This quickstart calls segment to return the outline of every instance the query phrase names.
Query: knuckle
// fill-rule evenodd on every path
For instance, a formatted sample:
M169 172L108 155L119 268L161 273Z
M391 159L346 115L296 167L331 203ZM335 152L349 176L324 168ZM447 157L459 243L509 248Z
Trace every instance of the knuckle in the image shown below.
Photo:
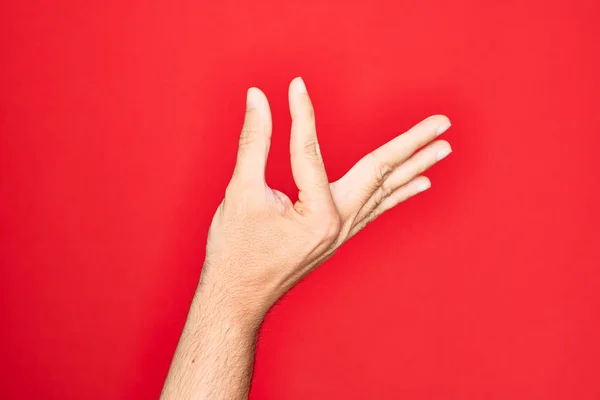
M318 142L316 139L309 139L304 143L303 147L303 151L305 156L311 159L320 159L320 150Z
M370 153L370 155L373 159L374 171L374 177L377 185L382 186L389 175L393 169L391 165L387 162L380 161L375 153Z
M382 194L382 200L389 197L393 192L394 191L393 189L390 185L385 182L380 186L381 196Z
M339 215L336 211L329 211L321 217L322 222L320 224L320 237L323 242L332 242L336 240L339 235L341 228L341 219Z
M246 148L257 140L259 132L258 130L250 126L244 126L241 132L240 138L239 141L239 147L242 148Z
M374 208L378 207L379 205L393 193L393 188L389 187L390 186L384 183L383 184L379 186L374 195Z

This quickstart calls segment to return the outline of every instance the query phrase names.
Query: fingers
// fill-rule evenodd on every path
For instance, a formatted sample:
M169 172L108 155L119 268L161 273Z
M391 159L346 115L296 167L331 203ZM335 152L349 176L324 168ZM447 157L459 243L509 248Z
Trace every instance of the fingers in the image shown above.
M299 197L298 206L294 206L298 212L303 213L308 209L315 209L323 206L330 207L333 203L331 197L328 180L320 151L316 133L314 110L303 80L299 76L291 82L289 89L289 104L292 121L290 147L292 172L296 184L299 190Z
M355 218L356 221L360 221L367 215L371 214L373 210L396 192L396 190L408 183L452 152L448 142L440 140L430 144L415 154L390 173L388 177L375 191L362 207Z
M452 151L450 144L445 141L442 140L433 142L415 154L391 172L389 176L380 187L385 187L385 191L392 192L409 182L414 178L427 170L441 160L448 156Z
M360 209L364 204L385 181L395 168L406 160L417 150L431 141L450 127L450 122L448 118L440 115L427 118L404 133L365 156L356 164L339 180L334 184L347 194L342 204L338 207L342 216L350 215Z
M431 186L430 180L424 176L419 176L402 186L398 188L385 198L373 209L367 214L362 217L351 229L346 240L347 240L364 228L368 224L385 212L399 204L420 193L430 188Z
M246 106L246 111L244 123L240 137L237 158L232 181L247 183L257 183L264 182L264 176L270 143L272 128L271 113L267 99L263 92L257 88L250 88L247 93Z

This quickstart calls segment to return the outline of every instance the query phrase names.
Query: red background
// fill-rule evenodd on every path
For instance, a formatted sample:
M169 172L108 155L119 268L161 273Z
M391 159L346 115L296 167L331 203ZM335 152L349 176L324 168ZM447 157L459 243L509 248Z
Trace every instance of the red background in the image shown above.
M288 152L287 84L296 74L304 77L315 104L322 151L332 180L341 176L358 158L430 114L445 113L454 125L443 137L452 143L455 153L428 173L434 187L380 218L286 296L270 313L261 332L251 399L600 399L599 234L600 111L599 2L590 1L435 1L343 2L116 1L4 1L0 7L1 62L0 67L0 218L2 281L1 398L109 399L156 398L160 392L200 271L208 225L232 172L247 86L261 86L271 101L275 125L268 177L271 186L293 194Z

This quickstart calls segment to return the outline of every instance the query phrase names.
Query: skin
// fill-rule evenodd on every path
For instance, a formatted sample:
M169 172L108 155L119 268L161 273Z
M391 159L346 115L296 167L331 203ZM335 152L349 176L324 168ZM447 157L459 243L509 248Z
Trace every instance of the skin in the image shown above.
M450 127L449 118L439 115L431 116L361 159L338 181L329 183L317 140L313 107L302 78L295 78L289 86L289 102L292 121L290 151L293 176L299 190L298 201L294 203L284 194L268 186L264 176L272 130L271 113L265 96L258 88L249 88L247 95L247 108L234 172L224 197L213 218L208 237L206 257L200 281L162 393L162 399L243 399L248 397L252 372L256 334L268 309L287 291L311 271L330 257L345 242L385 211L430 187L430 180L421 174L451 152L450 144L435 138Z

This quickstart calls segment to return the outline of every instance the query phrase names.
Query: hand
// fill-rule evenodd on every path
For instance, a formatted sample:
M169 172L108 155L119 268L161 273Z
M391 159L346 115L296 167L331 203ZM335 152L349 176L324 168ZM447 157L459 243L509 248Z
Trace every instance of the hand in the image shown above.
M290 148L293 177L299 190L298 202L294 203L284 194L267 186L264 175L270 143L272 126L270 109L265 95L258 89L252 88L248 90L246 116L240 139L236 166L223 201L216 211L209 231L206 259L199 287L211 287L211 293L219 293L222 302L240 315L260 320L275 301L303 277L329 257L346 241L379 215L401 202L430 187L430 181L420 174L451 152L450 144L441 140L432 141L451 125L445 116L429 117L406 132L365 156L339 180L329 184L317 139L313 107L302 78L295 78L289 86L289 103L292 121Z
M243 399L248 397L252 368L256 333L265 313L278 298L309 272L333 254L337 248L383 212L429 187L429 179L419 175L451 151L448 142L432 140L450 126L448 119L442 116L431 117L364 157L337 182L329 184L317 140L313 108L303 81L297 77L289 86L289 99L292 122L290 148L293 177L299 190L298 201L294 203L284 194L267 186L264 175L271 135L271 115L266 97L259 89L251 88L247 94L247 108L235 169L224 198L213 219L208 236L206 258L199 285L175 354L161 397L165 399L203 398L210 399Z

